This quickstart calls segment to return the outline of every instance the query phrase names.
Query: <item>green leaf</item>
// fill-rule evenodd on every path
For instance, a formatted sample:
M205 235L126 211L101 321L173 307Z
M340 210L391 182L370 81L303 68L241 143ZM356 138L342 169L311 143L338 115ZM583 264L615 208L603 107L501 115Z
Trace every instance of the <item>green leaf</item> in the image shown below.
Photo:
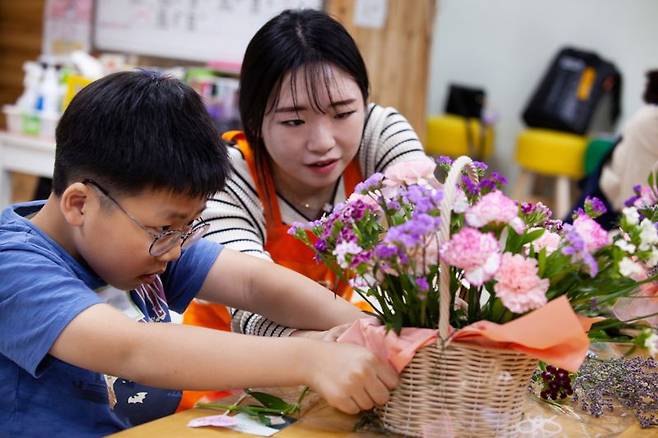
M529 243L539 238L545 233L545 229L541 228L540 229L534 230L527 233L523 236L522 241L522 245Z
M289 404L280 398L267 393L254 391L247 389L245 392L268 408L278 410L282 412L287 412L292 409L294 409L294 405Z
M538 254L538 273L539 277L543 278L547 278L545 277L546 259L546 255L547 251L546 248L542 248Z

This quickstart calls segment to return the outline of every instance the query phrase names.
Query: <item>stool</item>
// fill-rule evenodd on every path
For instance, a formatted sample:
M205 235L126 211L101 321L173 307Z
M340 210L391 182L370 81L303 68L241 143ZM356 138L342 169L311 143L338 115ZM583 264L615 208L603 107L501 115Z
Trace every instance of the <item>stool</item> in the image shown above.
M494 132L492 127L488 126L485 130L483 144L481 145L481 122L475 119L471 119L467 122L465 118L457 115L446 114L441 116L429 116L427 122L427 135L425 145L426 154L435 156L444 155L452 157L457 157L463 155L467 155L477 159L483 159L491 156L493 151ZM474 150L470 150L469 145L469 132L466 130L468 125L473 145L477 148L482 147L482 151Z
M517 139L516 154L516 160L521 168L521 172L513 190L514 199L522 200L532 193L532 188L536 174L549 176L555 178L554 213L558 219L564 218L569 212L571 206L570 191L570 181L582 178L584 174L584 157L587 144L587 137L544 129L527 129L520 133Z

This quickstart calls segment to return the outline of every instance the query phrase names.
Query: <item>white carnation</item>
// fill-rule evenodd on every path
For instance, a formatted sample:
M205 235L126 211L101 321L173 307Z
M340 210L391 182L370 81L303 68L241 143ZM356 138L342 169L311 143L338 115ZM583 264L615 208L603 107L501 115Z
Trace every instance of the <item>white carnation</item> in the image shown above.
M626 277L631 278L642 275L644 271L640 265L629 258L625 256L619 263L619 269L621 274Z

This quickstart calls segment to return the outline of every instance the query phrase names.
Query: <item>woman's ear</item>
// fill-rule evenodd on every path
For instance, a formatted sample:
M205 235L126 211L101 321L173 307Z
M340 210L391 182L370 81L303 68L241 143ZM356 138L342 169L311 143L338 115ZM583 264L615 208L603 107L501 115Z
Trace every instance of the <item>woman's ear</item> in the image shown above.
M84 215L89 207L90 195L90 188L86 185L80 182L76 182L68 186L64 191L60 197L60 209L62 214L69 225L79 227L84 223Z

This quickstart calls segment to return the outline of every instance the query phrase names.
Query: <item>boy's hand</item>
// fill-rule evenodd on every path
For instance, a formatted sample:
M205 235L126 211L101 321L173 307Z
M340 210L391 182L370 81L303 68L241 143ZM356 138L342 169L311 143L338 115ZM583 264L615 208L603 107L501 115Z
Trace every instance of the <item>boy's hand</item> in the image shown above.
M332 342L334 342L348 329L354 324L352 323L348 323L336 326L328 330L323 331L303 330L296 330L289 336L294 337L304 337L310 339Z
M355 414L363 410L369 410L376 406L385 404L389 398L389 393L398 383L398 375L390 365L383 362L365 348L350 344L323 343L318 345L311 354L307 369L309 373L308 377L309 385L317 392L332 406L348 414Z

